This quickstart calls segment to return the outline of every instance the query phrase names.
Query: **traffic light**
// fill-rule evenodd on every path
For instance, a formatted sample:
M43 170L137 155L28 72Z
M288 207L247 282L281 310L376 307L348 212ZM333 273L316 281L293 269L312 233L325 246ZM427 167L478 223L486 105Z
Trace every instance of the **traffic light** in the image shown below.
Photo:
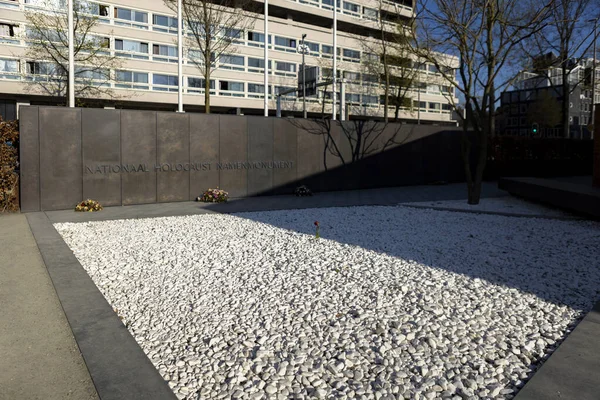
M538 133L539 130L538 123L533 123L532 126L532 132L534 135Z

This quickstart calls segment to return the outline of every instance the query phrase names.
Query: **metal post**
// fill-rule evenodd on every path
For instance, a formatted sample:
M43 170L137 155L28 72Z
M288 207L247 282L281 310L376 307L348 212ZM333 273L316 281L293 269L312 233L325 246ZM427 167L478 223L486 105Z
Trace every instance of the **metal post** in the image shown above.
M69 65L68 78L68 83L69 87L68 94L68 101L69 107L75 107L75 92L74 88L75 82L74 75L75 77L74 64L74 33L73 10L73 0L68 0L68 61Z
M420 87L417 88L418 96L418 105L417 110L418 112L417 125L420 125L420 107L421 91Z
M307 118L306 103L306 90L305 69L305 58L306 50L304 41L307 35L303 33L302 38L301 48L302 50L302 79L303 101L303 118L305 119Z
M592 98L591 112L592 114L591 119L593 127L591 134L591 138L594 139L594 131L596 130L595 121L595 100L596 78L596 61L597 53L596 55L597 39L597 33L598 17L594 21L594 34L593 47L592 82L592 90L591 94Z
M177 7L178 34L178 112L183 113L183 42L182 27L183 23L182 16L182 0L178 0Z
M333 62L333 74L332 81L333 79L332 106L332 119L336 121L337 95L337 91L336 93L337 85L337 0L333 0Z
M265 0L264 5L264 116L268 118L269 112L268 106L269 80L268 75L269 71L268 54L268 18L268 0Z
M344 121L345 119L345 90L344 79L341 79L340 82L340 121Z
M276 98L276 117L280 118L281 116L281 96L279 93Z

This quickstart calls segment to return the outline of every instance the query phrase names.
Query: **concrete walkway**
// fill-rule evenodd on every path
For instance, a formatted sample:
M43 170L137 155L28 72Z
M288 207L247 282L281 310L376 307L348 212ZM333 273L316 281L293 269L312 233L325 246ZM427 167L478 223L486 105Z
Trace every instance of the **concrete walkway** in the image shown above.
M98 399L97 394L63 311L25 216L21 214L0 215L0 400L36 399L53 400L74 399L79 400Z

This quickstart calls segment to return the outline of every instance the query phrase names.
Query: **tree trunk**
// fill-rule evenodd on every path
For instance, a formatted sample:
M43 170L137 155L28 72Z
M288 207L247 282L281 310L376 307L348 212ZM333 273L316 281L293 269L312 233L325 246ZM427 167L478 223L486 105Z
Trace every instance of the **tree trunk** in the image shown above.
M398 92L396 98L395 110L394 117L394 122L397 122L399 117L400 102L402 98L401 97L401 90L402 89L398 88Z
M563 93L561 123L562 121L563 138L570 138L570 132L569 113L570 109L568 77L566 73L566 68L563 68L563 72L562 76L563 78L562 89Z
M473 182L470 184L468 184L468 204L473 205L478 205L480 201L481 193L481 182L477 183L478 182Z
M466 121L472 121L473 133L477 137L476 149L477 159L474 173L472 167L471 158L472 142L468 135L469 124L465 122L463 129L463 134L461 144L461 150L466 182L467 182L468 204L473 205L479 204L480 200L483 174L487 158L487 127L482 128L473 118L473 111L468 102L466 108L467 117Z
M205 71L204 75L205 79L205 92L204 96L205 100L205 112L206 114L210 114L210 60L207 66L205 65ZM205 59L205 63L206 65L206 57Z
M388 61L384 62L384 72L386 80L385 84L384 93L384 123L388 123L389 118L388 113L389 115L389 74L387 66L387 62Z
M568 76L567 66L568 58L568 54L567 49L563 49L561 56L561 63L562 69L561 73L562 81L562 89L563 95L562 100L562 104L561 124L563 132L563 138L570 138L570 133L569 114L570 106Z

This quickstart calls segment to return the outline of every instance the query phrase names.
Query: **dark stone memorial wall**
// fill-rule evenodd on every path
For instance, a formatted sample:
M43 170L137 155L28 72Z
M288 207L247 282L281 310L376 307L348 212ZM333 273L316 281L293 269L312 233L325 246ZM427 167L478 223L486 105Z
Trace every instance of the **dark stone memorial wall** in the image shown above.
M247 116L193 114L148 111L89 109L29 106L21 108L21 209L26 212L44 210L72 209L80 200L91 198L106 206L185 201L193 200L208 188L219 187L229 192L231 197L292 193L296 186L305 184L315 191L342 190L462 180L462 168L458 149L460 132L451 128L390 124L319 122Z

